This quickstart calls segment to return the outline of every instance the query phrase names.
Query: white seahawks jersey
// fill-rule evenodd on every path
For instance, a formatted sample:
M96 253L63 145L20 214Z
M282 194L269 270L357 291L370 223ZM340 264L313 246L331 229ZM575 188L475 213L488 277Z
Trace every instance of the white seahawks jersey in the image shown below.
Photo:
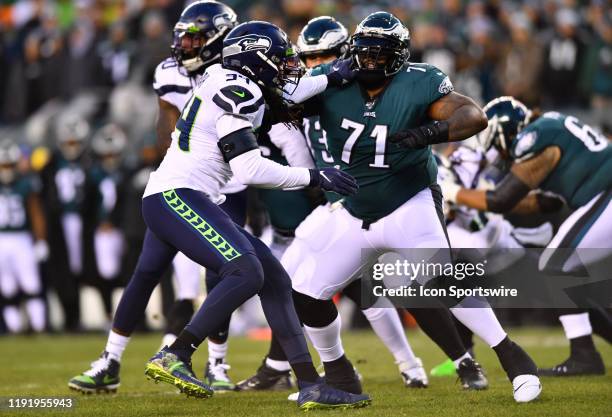
M225 200L220 189L230 180L232 174L229 164L225 162L217 144L219 139L235 131L246 128L258 129L262 122L265 105L260 88L246 77L234 71L222 68L220 64L214 64L207 69L183 109L175 130L172 135L172 142L159 168L151 174L144 195L146 196L175 188L189 188L202 191L218 205Z
M197 74L190 77L184 67L181 67L174 58L169 57L157 66L155 72L153 87L159 98L171 104L181 112L192 95L192 91L203 78L203 74ZM243 190L247 187L234 180L230 180L221 190L225 194L235 193Z

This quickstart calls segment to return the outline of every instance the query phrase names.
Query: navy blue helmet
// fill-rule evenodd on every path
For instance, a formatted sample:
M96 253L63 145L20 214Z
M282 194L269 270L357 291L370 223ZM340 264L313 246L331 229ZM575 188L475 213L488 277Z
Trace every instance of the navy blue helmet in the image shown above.
M334 18L329 16L321 16L310 20L300 33L298 38L297 45L299 50L299 54L302 59L307 56L329 54L338 57L344 56L348 51L348 41L349 39L348 32L345 26Z
M238 24L236 14L230 7L216 1L198 1L189 5L182 13L173 30L172 57L190 73L201 71L207 66L220 61L223 39L230 30Z
M488 127L483 131L478 134L478 140L485 151L487 151L493 146L499 151L504 154L508 154L513 142L518 134L530 121L532 113L521 101L509 96L503 96L494 99L485 105L483 110L486 114L488 121Z
M359 80L372 83L379 83L385 79L397 73L407 61L410 55L410 33L400 20L391 13L381 11L369 15L358 25L350 42L350 53L357 69L357 76Z
M285 32L271 23L260 21L250 21L239 25L232 30L223 41L222 64L224 68L234 70L246 76L261 86L283 91L292 94L303 72L297 53Z

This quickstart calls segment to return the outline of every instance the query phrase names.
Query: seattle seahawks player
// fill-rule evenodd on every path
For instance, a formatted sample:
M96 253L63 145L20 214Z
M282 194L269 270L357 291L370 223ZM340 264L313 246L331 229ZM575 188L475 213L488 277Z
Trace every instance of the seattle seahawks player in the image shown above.
M612 254L609 236L612 232L612 177L608 174L612 168L612 147L604 136L575 117L555 112L548 112L536 118L524 104L511 97L499 97L485 106L490 126L480 137L486 150L494 145L503 157L512 160L511 172L492 190L470 190L448 182L444 183L446 198L455 203L478 209L502 213L512 210L526 214L550 209L549 204L541 199L540 194L529 193L535 189L551 192L562 197L573 212L560 227L539 260L539 269L565 273L579 273L584 264L594 263ZM565 376L572 375L604 374L605 370L604 364L592 341L592 329L588 312L572 310L560 316L567 337L570 341L571 353L569 358L560 365L539 371L543 375ZM578 258L576 251L568 252L568 248L577 250L584 249Z
M487 121L483 112L471 99L454 92L452 84L446 75L430 65L409 63L409 32L396 17L386 12L377 12L366 17L358 26L351 40L351 56L357 69L357 81L342 88L329 89L306 104L306 111L320 114L321 127L326 130L328 149L335 162L355 177L360 187L359 193L345 198L340 208L334 211L324 223L304 228L301 232L309 244L309 251L304 252L292 278L296 308L314 345L326 355L324 362L344 357L336 318L337 312L331 298L363 264L360 248L387 250L395 248L449 248L441 208L442 196L436 181L436 167L429 145L465 139L485 128ZM487 342L495 351L514 388L514 399L519 402L528 402L538 397L542 389L535 364L521 348L509 339L492 311L484 301L467 298L449 306L453 315ZM326 64L313 71L313 75L333 70L333 65ZM342 252L341 259L334 254Z
M420 359L415 356L405 334L398 313L392 308L371 308L363 308L363 313L369 320L374 330L394 356L404 384L409 387L427 387L428 381ZM300 57L307 68L312 68L322 63L328 63L345 55L348 50L348 32L342 24L332 17L320 16L309 21L300 34L297 43ZM312 203L303 193L266 190L262 197L269 213L272 224L280 224L291 227L282 237L285 244L281 253L277 257L281 258L286 248L293 244L295 230L304 219L311 216L325 216L331 209L331 204L339 199L338 194L326 193L328 203L324 207L313 209ZM290 367L279 343L273 335L269 352L255 375L236 384L238 390L279 390L291 388L289 373ZM324 141L324 133L320 128L317 117L304 118L304 128L308 138L307 142L312 152L318 168L333 167L333 160L327 153ZM344 293L360 305L360 286L356 282L353 289L345 289ZM328 382L334 383L334 373L330 372L325 375ZM299 252L294 246L292 252ZM299 246L299 241L294 244Z
M197 313L171 346L165 347L148 361L144 373L150 378L174 385L187 394L202 398L212 396L213 390L195 377L191 367L191 356L201 342L229 317L234 310L250 297L259 294L266 316L288 355L301 390L298 405L303 409L338 407L351 408L369 405L370 399L365 395L353 395L330 387L320 381L312 363L292 302L287 275L265 245L235 224L217 205L225 199L219 190L233 174L241 183L264 187L293 188L315 185L347 195L357 191L353 178L336 169L316 170L282 166L262 157L253 132L261 127L267 103L276 120L292 122L281 93L294 102L299 102L319 93L329 86L341 85L353 76L346 63L339 62L337 71L328 76L310 77L303 84L297 56L283 31L270 23L254 21L241 24L234 28L223 41L223 66L216 64L209 67L178 120L171 144L160 166L151 176L143 197L143 215L148 228L139 263L118 307L113 331L126 339L133 329L162 273L179 250L208 269L216 270L222 280L210 293ZM99 370L106 366L110 352L104 352Z
M8 331L17 333L24 330L21 320L18 296L20 291L25 297L25 305L31 329L36 332L44 332L46 325L45 303L42 296L43 287L37 263L46 260L49 250L46 241L46 225L39 194L40 185L36 178L19 173L18 163L21 159L21 152L18 146L9 139L5 139L0 144L0 293L5 301L2 312Z
M162 155L170 144L170 137L182 110L188 102L193 89L202 78L205 71L210 65L221 62L222 41L229 31L238 24L236 14L228 5L214 1L197 1L185 8L173 30L172 56L160 63L156 69L153 87L158 96L159 114L157 125L158 146ZM173 266L177 289L176 300L168 315L162 346L172 343L182 328L188 323L194 312L194 302L200 292L201 267L179 251L173 261ZM211 334L208 340L209 360L206 365L205 376L208 383L216 390L222 391L234 389L227 373L229 366L225 362L229 321ZM246 219L246 187L232 179L221 191L227 197L221 207L236 224L244 226ZM206 288L210 292L218 282L218 275L213 271L206 271Z

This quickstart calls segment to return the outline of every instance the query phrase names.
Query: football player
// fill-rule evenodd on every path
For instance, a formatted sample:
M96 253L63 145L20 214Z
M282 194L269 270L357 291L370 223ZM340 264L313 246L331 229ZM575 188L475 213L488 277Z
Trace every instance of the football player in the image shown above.
M45 219L39 195L40 185L36 178L20 174L18 166L21 159L21 152L18 146L9 139L5 139L0 144L0 291L6 302L3 311L4 320L10 332L18 332L23 331L19 309L16 297L21 293L26 297L25 305L31 329L36 332L43 332L46 327L45 304L43 300L42 285L38 263L45 260L48 256L49 250L46 241L46 228Z
M394 356L404 383L407 387L427 387L428 381L420 359L415 356L406 338L399 316L391 305L384 308L364 308L363 312L370 322L374 330ZM300 34L297 43L300 57L307 68L312 68L320 64L327 63L345 55L348 51L349 36L345 26L332 17L320 16L309 21ZM277 201L267 205L272 224L281 222L292 226L291 230L283 236L285 244L279 258L283 255L285 248L294 243L295 229L307 216L321 217L330 211L333 203L339 199L338 194L326 193L327 204L323 207L313 210L309 200L294 193L284 193L271 190L264 193L264 203L271 194L290 194L283 197L284 204ZM236 387L240 390L278 390L287 389L291 387L289 375L290 367L277 340L274 336L269 351L255 375L238 383ZM326 152L325 133L320 128L318 117L304 118L304 130L307 136L309 145L318 168L333 167L333 158ZM334 381L334 371L327 369L326 377L328 382L338 385L351 392L358 392L360 388L358 377L348 381ZM356 282L343 290L344 294L360 305L360 284ZM291 203L292 211L287 213L286 206ZM299 246L299 236L295 245Z
M487 104L485 108L489 122L489 128L479 136L485 149L495 147L503 157L512 161L510 172L493 190L470 190L450 182L443 182L445 198L454 203L492 212L504 213L512 210L525 214L559 208L542 199L541 194L529 192L536 189L550 192L562 197L572 211L539 259L539 269L565 273L579 273L585 264L593 263L610 256L612 249L609 237L612 232L612 177L608 174L612 168L612 147L604 136L575 117L555 112L548 112L536 118L524 104L511 97L500 97ZM566 336L570 340L571 356L564 362L552 368L540 370L540 374L558 376L600 374L605 372L604 364L592 341L592 328L587 311L569 311L560 317ZM576 250L587 249L580 252L579 259Z
M297 56L283 31L268 22L246 22L232 29L223 42L222 63L210 66L182 112L172 136L172 142L160 166L150 177L143 199L143 215L148 228L139 263L118 307L107 349L89 373L98 376L111 366L118 368L117 361L161 274L169 265L178 250L208 269L216 271L222 279L172 345L161 350L146 363L145 374L150 378L174 385L187 394L206 399L213 394L213 389L196 378L191 368L191 356L204 339L223 323L237 307L255 294L259 294L267 319L287 352L300 389L299 408L358 407L370 404L369 396L351 394L332 388L320 381L312 362L292 303L288 276L266 246L234 223L218 206L225 198L220 190L233 174L240 183L272 188L290 188L313 186L347 195L357 191L354 179L340 170L332 169L319 170L282 166L262 157L253 132L260 128L268 105L271 117L280 122L295 123L287 108L287 101L298 103L329 88L347 83L353 75L348 62L341 60L330 74L300 80L301 72Z
M99 128L94 134L91 141L96 160L89 173L91 191L96 207L95 214L94 249L96 269L101 280L96 283L101 292L108 319L112 319L112 290L119 285L117 281L119 277L124 251L124 240L122 231L118 228L118 221L116 212L119 195L118 189L124 174L122 167L122 155L127 145L127 137L121 128L114 124L108 124Z
M77 114L62 114L56 121L56 148L42 169L40 175L42 186L41 196L48 222L48 230L50 253L48 267L50 280L59 297L64 314L65 326L67 330L76 331L80 328L79 284L82 279L84 265L86 221L89 217L89 203L86 198L87 188L87 171L89 167L89 160L86 150L90 127L88 122Z
M436 164L429 145L468 138L486 127L487 121L483 111L470 99L455 92L449 78L434 66L408 62L410 33L395 16L386 12L377 12L366 17L358 26L351 40L351 56L357 69L357 82L338 88L329 89L306 103L306 112L319 114L321 126L326 132L328 149L335 163L355 177L360 187L359 193L343 199L341 206L319 224L301 224L307 245L291 270L296 309L313 343L326 362L345 369L348 376L350 364L343 355L336 309L331 298L363 264L360 249L369 248L380 250L411 247L426 248L448 248L442 209L442 193L436 183ZM488 304L470 297L450 304L452 314L494 349L514 389L513 395L517 402L528 402L538 397L541 391L536 366L528 355L507 336ZM334 65L326 64L314 69L312 76L334 70Z

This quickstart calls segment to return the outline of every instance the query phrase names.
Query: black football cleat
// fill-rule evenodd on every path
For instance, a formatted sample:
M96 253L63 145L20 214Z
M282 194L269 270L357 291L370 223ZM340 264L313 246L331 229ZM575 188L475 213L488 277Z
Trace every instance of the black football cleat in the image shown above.
M244 391L261 390L278 391L291 390L294 386L291 377L291 371L279 371L267 366L264 359L264 361L258 369L255 375L236 384L235 389L238 391Z
M483 390L488 388L488 381L482 369L481 365L476 362L471 358L466 358L461 361L457 370L458 377L461 382L463 388L467 390Z
M605 375L605 367L600 354L596 350L572 355L568 359L560 364L550 368L539 369L539 376L553 376L557 377L564 376Z

